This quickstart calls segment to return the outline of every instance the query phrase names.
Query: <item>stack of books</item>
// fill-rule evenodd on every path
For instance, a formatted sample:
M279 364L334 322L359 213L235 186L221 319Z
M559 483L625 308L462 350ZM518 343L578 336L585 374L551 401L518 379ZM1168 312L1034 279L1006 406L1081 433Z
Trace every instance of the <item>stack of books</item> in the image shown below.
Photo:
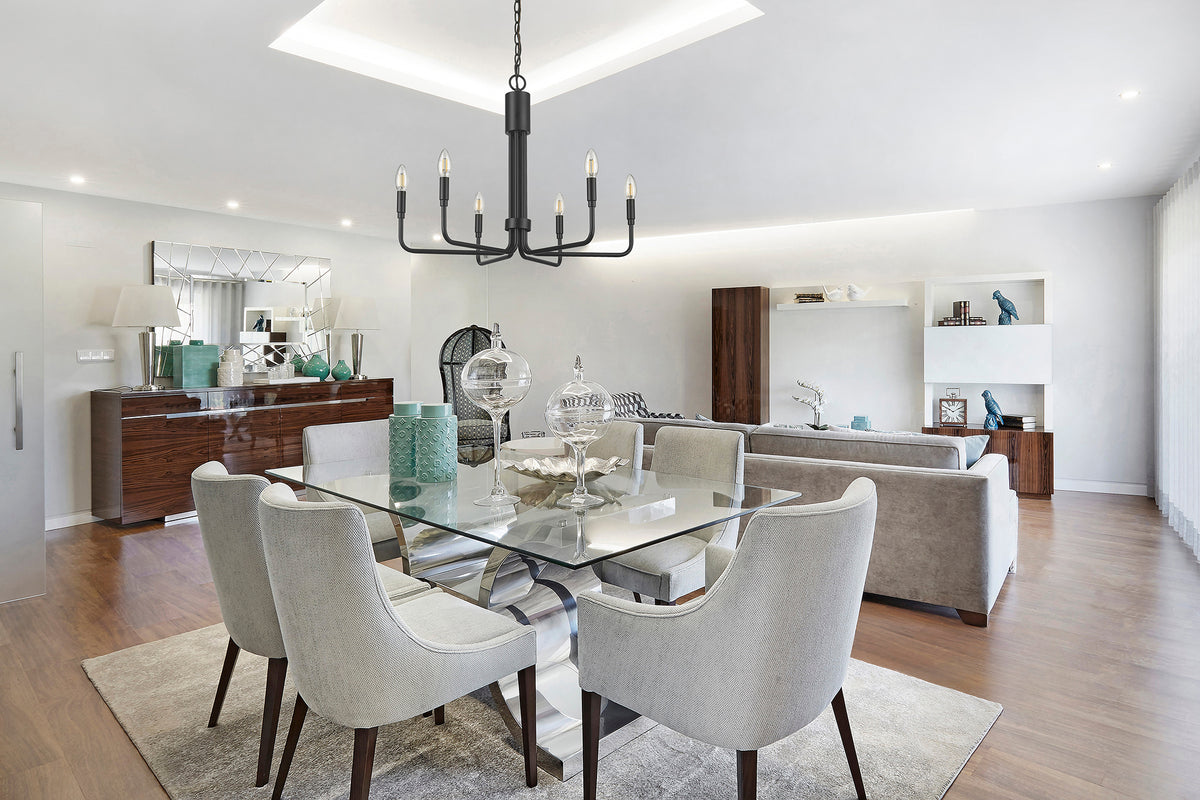
M1001 427L1009 429L1032 430L1036 430L1036 418L1030 415L1026 416L1018 415L1001 415Z
M825 297L823 293L818 292L816 293L795 293L795 303L816 303L825 302Z
M970 305L969 301L964 300L953 302L953 314L938 321L937 326L952 326L987 325L985 318L970 315Z

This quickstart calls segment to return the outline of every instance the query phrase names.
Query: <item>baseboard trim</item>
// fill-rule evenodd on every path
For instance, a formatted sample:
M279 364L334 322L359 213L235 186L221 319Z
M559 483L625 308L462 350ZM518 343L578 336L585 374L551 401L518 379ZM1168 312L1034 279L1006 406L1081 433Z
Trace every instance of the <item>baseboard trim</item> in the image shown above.
M101 518L95 517L89 512L75 512L77 513L45 518L45 530L49 531L84 524L97 522L101 521Z
M1072 491L1124 495L1144 496L1149 497L1150 493L1146 484L1064 479L1056 479L1054 485L1055 491Z

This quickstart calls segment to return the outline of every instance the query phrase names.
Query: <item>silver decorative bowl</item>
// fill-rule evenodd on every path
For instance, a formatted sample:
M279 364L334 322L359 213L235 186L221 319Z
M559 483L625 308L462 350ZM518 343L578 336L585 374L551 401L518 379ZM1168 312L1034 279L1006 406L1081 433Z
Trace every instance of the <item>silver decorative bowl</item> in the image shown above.
M501 460L501 466L522 475L556 483L573 483L577 480L576 469L576 459L572 456L551 456L547 457L532 457L519 460ZM610 473L619 467L630 464L629 459L614 456L609 458L585 458L585 480L593 479Z

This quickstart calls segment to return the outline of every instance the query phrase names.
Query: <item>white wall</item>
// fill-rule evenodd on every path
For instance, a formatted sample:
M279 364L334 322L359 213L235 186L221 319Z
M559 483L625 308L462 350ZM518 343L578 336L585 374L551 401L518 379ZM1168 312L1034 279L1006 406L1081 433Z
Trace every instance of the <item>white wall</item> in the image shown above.
M847 282L908 293L916 307L817 313L772 312L771 383L772 418L777 421L809 421L812 414L790 398L797 378L824 384L831 399L824 418L842 422L857 414L869 415L876 427L916 430L922 422L922 280L945 275L1049 271L1054 275L1055 473L1063 487L1144 492L1149 458L1150 354L1150 197L1117 200L1008 210L953 212L639 240L631 258L572 261L557 269L514 260L489 267L491 316L503 326L508 345L529 358L536 382L528 399L513 411L513 431L545 427L540 415L553 387L569 379L573 355L582 354L588 375L614 391L639 389L652 410L708 413L711 406L711 288L756 285L782 288ZM414 326L438 341L451 331L444 294L428 304L414 282ZM485 301L464 291L474 310Z
M395 376L397 395L409 394L410 269L408 255L389 241L346 233L257 221L224 214L207 213L1 184L0 197L42 202L44 210L44 245L46 477L46 516L50 525L72 524L90 517L90 451L89 390L139 382L140 365L134 332L109 327L116 299L122 285L148 282L150 274L150 242L157 239L327 257L332 260L331 284L334 293L378 297L384 329L366 334L364 367L371 376ZM76 349L116 348L115 363L77 364ZM348 335L335 343L336 357L349 359Z

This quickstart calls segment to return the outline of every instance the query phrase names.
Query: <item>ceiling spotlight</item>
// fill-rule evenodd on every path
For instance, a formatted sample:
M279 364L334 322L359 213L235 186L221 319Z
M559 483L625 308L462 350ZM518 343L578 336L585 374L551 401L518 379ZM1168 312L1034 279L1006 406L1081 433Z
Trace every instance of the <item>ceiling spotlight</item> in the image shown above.
M81 175L77 174L72 174L69 178L70 183L77 185L81 185L85 183L85 177Z
M1140 95L1140 91L1135 89L1119 92L1119 98L1123 100L1128 100L1136 98Z
M343 218L341 221L341 227L351 227L353 224L352 220L348 218Z
M236 200L229 200L226 204L227 208L234 210L238 209L240 207L240 203Z
M1098 168L1102 170L1108 170L1112 168L1112 163L1107 161L1098 164Z

